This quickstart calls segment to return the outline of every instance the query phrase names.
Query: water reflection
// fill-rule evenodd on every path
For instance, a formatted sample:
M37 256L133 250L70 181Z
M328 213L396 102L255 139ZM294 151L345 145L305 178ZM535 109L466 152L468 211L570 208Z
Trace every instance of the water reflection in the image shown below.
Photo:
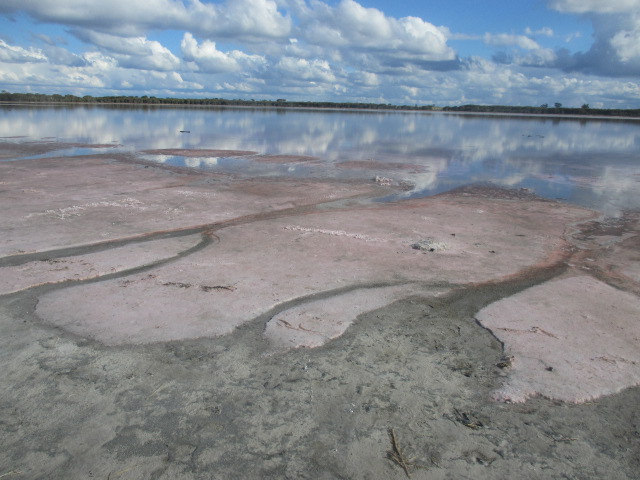
M415 186L406 196L430 195L472 182L491 182L505 186L530 189L545 197L558 198L613 214L640 206L640 122L626 121L457 115L386 112L345 112L335 111L236 109L76 107L61 108L4 107L0 123L0 137L25 136L31 141L53 136L57 141L121 145L108 151L137 151L149 149L202 148L226 150L250 150L265 154L318 156L321 160L313 165L293 162L279 165L252 161L251 157L216 158L152 156L146 158L176 165L258 175L276 175L369 178L379 175L410 182Z

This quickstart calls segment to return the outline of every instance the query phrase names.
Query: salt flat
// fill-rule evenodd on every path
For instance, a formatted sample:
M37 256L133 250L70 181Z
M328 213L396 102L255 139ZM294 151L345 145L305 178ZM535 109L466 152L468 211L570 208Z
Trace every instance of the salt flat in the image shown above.
M390 427L416 461L413 478L502 478L515 475L531 478L593 477L633 478L638 466L638 330L639 296L638 216L630 212L614 223L591 210L535 197L525 192L481 187L465 188L428 198L379 203L370 200L394 191L373 181L244 178L153 165L123 154L0 162L1 240L0 322L2 349L2 469L18 478L278 478L401 478L405 473L387 458Z

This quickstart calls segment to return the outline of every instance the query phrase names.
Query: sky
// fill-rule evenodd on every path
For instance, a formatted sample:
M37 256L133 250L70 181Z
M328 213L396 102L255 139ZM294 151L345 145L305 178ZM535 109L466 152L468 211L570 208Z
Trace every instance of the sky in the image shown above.
M178 97L384 103L399 105L460 105L465 104L536 105L561 103L565 107L640 108L640 0L175 0L0 0L0 89L8 91L101 96L116 95Z

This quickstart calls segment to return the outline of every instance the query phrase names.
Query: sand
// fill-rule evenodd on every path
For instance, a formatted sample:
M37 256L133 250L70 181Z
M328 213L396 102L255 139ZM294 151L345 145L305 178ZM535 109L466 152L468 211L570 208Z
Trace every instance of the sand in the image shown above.
M0 406L1 478L178 478L314 478L430 478L636 478L640 462L640 384L638 215L632 212L619 219L604 219L594 211L534 197L526 192L471 187L429 198L381 204L368 200L394 192L393 182L241 178L154 165L124 154L0 162L1 237L0 244ZM0 156L8 157L46 150L42 145L5 144Z

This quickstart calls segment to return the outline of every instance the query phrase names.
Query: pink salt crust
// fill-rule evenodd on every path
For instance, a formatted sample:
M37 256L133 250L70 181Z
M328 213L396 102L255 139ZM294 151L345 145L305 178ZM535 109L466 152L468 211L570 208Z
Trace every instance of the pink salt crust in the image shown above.
M575 225L595 217L594 213L577 207L506 195L502 198L462 193L374 206L314 211L302 206L379 191L376 185L307 181L236 180L149 168L94 157L0 163L1 202L12 207L0 213L0 256L120 240L195 227L214 227L219 241L195 253L135 275L52 291L39 297L37 313L44 321L108 345L140 344L229 334L236 327L272 311L264 333L274 350L318 346L342 334L359 315L411 295L434 296L446 291L442 284L460 285L500 280L567 259L571 253L567 238L581 249L573 269L600 275L634 293L637 289L636 234L581 234ZM638 322L640 311L638 297L613 288L593 277L575 276L548 282L486 307L477 318L503 341L514 362L503 389L495 393L498 400L523 401L534 393L567 401L583 401L639 383ZM94 277L173 257L198 242L200 234L188 237L148 241L79 256L59 258L0 268L0 292L6 293L39 284Z
M589 276L583 275L550 281L489 305L478 313L477 319L505 344L506 353L513 357L512 366L504 386L495 393L495 398L502 401L521 402L534 395L571 402L585 402L603 395L612 394L633 385L640 385L640 300L637 296L614 288Z
M331 184L309 181L217 181L214 176L211 184L202 183L203 175L173 172L158 168L142 168L137 165L110 161L104 158L59 158L0 163L0 177L2 184L0 199L3 205L11 205L11 209L0 212L0 231L12 233L0 236L0 256L4 256L107 241L156 232L169 231L226 221L263 212L276 211L375 191L376 185Z
M274 350L284 350L292 348L306 347L311 348L318 347L330 340L341 336L359 315L386 306L394 301L413 295L438 295L441 291L433 288L429 289L416 285L409 284L400 286L361 288L325 299L306 302L302 305L290 308L274 316L267 324L265 331L265 335L270 341Z
M251 158L252 160L261 162L270 163L300 163L319 162L320 159L317 157L301 155L257 155Z
M429 170L427 166L418 164L397 162L386 162L370 160L351 160L337 163L338 168L360 169L393 170L405 170L419 172L425 172Z
M228 157L241 156L254 155L258 152L253 151L235 150L209 149L156 149L143 151L140 153L159 155L193 157Z
M591 216L590 212L564 205L533 201L506 201L452 195L363 208L332 211L259 221L218 230L219 243L146 274L69 288L44 295L38 303L37 312L42 319L75 333L111 345L147 343L227 334L236 327L287 302L302 301L308 296L337 289L376 286L382 284L423 283L425 296L434 294L428 285L436 281L460 284L505 278L531 266L552 264L563 254L565 225ZM300 331L269 327L269 339L278 344L317 344L318 338L313 332L302 341ZM379 291L364 290L359 301L377 308ZM425 238L445 247L432 252L411 247ZM359 312L346 311L333 322L350 323ZM390 300L415 293L415 285L390 295Z
M159 260L172 257L196 245L201 239L201 235L190 235L190 236L136 243L96 253L67 257L56 258L30 262L18 266L4 267L0 269L0 295L15 292L39 285L57 283L69 280L84 280L98 277L153 263Z

